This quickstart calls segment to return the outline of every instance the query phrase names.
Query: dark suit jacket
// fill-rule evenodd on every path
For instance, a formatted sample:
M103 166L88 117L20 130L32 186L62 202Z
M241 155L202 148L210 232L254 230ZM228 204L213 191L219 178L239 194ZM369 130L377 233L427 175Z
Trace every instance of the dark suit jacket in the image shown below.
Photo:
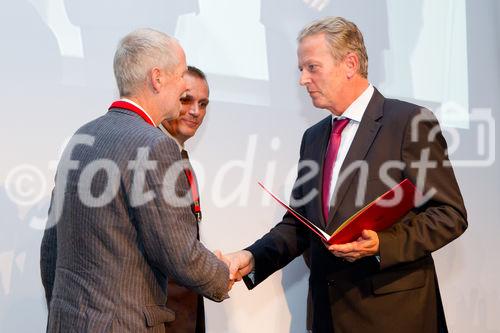
M321 171L312 178L302 178L311 170L299 167L298 179L292 193L292 198L299 199L315 193L314 198L295 208L306 217L331 233L344 221L358 210L397 183L406 178L420 186L415 162L426 156L436 165L428 170L423 185L424 194L432 188L437 191L424 205L414 209L392 227L378 234L380 241L380 263L373 257L366 257L353 263L343 261L329 252L318 238L288 214L267 234L247 249L255 256L255 279L244 278L248 287L252 288L309 248L311 264L310 286L313 306L313 329L314 333L329 332L434 332L447 331L433 260L430 253L450 242L464 232L467 226L466 211L452 168L442 164L448 161L445 142L436 120L429 111L408 103L397 100L386 99L376 90L361 120L358 130L341 169L344 175L353 164L360 163L365 165L354 169L343 182L339 180L335 192L328 223L324 221L321 206L321 185L322 166L331 128L331 116L310 127L304 134L300 151L300 161L314 161L318 163ZM388 185L378 172L386 161L396 161L387 173L394 182ZM359 205L355 205L358 185L367 184L366 191ZM363 167L366 172L366 178L361 177Z
M205 333L205 323L204 300L202 296L183 286L170 279L168 283L168 296L167 307L175 312L175 320L165 324L165 333Z
M165 181L165 175L180 158L176 143L156 128L149 125L133 112L120 109L114 109L79 129L68 145L81 138L92 138L92 144L78 144L73 149L67 148L58 167L49 216L49 225L57 224L44 233L41 250L41 266L42 278L49 306L48 332L165 332L165 323L174 319L173 313L166 307L168 278L172 278L198 293L216 301L224 299L227 292L228 268L197 240L197 223L188 204L180 206L174 203L175 192L187 192L188 184L181 168L176 182L169 178ZM130 168L130 161L136 161L140 147L148 152L150 161L156 161L156 165L145 173L144 179L134 179L135 171ZM109 203L94 208L81 201L91 199L89 193L98 198L106 188L111 178L117 180L116 194L111 195ZM102 159L113 162L117 169L108 176L105 172L97 172L91 180L83 172L90 164ZM134 185L139 193L153 193L154 199L141 204L134 195ZM79 164L68 163L70 159Z

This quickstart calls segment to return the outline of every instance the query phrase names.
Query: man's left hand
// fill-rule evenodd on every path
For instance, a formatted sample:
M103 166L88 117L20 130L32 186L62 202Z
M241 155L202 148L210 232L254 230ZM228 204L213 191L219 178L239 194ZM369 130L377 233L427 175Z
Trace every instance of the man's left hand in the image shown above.
M350 243L330 245L329 244L325 244L330 252L336 256L344 259L350 262L353 262L364 257L369 256L377 255L379 251L379 239L377 234L375 231L367 230L363 230L361 236L355 241Z

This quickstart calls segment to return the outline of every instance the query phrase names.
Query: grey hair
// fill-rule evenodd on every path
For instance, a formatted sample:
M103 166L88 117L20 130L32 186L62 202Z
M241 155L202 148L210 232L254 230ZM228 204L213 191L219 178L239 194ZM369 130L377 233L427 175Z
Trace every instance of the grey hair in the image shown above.
M355 24L341 17L326 17L314 21L302 29L299 34L297 39L299 43L306 37L323 33L332 52L333 58L337 61L341 61L348 53L353 52L357 54L359 61L359 68L358 72L362 77L367 78L368 74L368 57L362 33Z
M134 31L125 36L119 43L115 53L113 66L119 92L121 97L133 95L146 80L151 69L158 67L170 72L177 66L180 60L175 53L177 41L173 38L159 31L147 28L143 28Z

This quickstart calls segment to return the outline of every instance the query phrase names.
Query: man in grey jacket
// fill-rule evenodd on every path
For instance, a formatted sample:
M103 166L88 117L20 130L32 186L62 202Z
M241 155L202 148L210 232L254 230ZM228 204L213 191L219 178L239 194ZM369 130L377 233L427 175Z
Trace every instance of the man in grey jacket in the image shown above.
M183 77L186 71L185 55L177 41L162 33L149 29L141 29L131 33L122 39L115 54L114 69L121 99L113 103L106 114L81 127L68 143L57 170L48 221L41 248L41 273L49 309L48 332L165 332L165 322L174 321L174 314L165 306L167 299L167 285L169 277L200 294L215 301L223 301L232 285L227 266L201 244L197 239L197 222L191 211L191 196L185 195L189 190L178 148L174 140L164 135L157 127L163 120L177 118L180 110L180 98L187 89Z

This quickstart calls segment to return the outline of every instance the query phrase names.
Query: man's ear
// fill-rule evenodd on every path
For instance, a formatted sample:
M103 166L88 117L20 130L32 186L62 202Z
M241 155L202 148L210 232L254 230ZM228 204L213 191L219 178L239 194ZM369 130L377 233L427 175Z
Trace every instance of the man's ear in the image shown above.
M346 67L346 74L348 79L349 79L353 78L356 73L358 73L359 67L359 61L358 56L355 52L351 52L346 55L344 59L344 63Z
M161 89L165 82L164 81L165 79L160 69L156 67L150 71L150 80L152 88L155 93L160 93Z

